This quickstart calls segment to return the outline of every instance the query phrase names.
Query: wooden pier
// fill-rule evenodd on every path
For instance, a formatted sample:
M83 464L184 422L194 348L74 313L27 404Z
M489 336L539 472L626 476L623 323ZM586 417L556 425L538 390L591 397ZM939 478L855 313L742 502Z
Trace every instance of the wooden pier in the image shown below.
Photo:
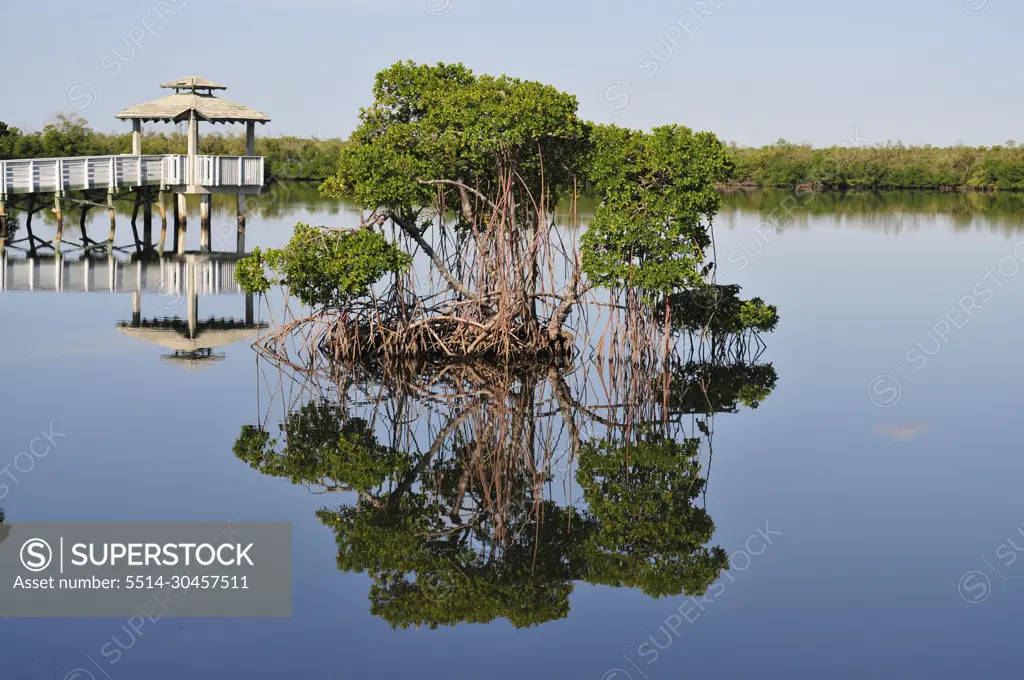
M214 193L238 196L236 253L245 253L246 196L259 193L265 184L265 161L255 154L255 125L271 120L261 112L213 95L226 87L195 76L160 85L175 91L172 95L123 110L116 118L133 122L132 152L126 155L37 159L0 160L0 253L9 247L19 247L34 258L41 250L60 254L64 245L64 216L69 203L81 206L82 242L69 244L88 253L100 247L112 255L116 228L114 200L134 200L136 218L141 207L143 216L143 237L139 239L135 218L131 222L137 246L150 256L164 253L167 228L167 193L174 220L172 252L184 255L188 224L186 194L201 195L200 253L211 252L211 198ZM246 156L199 155L199 123L245 123L246 127ZM188 154L142 154L142 124L146 122L188 123ZM88 238L84 230L87 212L92 208L107 209L110 222L108 239L101 241ZM47 242L32 232L32 216L50 206L58 222L55 238ZM8 219L17 209L26 213L25 235L9 243ZM159 245L152 242L154 204L158 209L161 221Z

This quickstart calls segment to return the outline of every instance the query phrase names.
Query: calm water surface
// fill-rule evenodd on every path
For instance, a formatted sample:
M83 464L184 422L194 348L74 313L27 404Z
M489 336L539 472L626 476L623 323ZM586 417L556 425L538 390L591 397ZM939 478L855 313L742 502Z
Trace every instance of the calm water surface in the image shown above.
M374 609L372 575L340 570L337 534L316 513L352 506L356 493L327 493L255 470L232 451L244 425L282 422L288 409L269 415L274 396L266 368L244 340L217 348L213 360L195 363L167 360L173 350L117 329L133 321L131 294L9 291L0 295L4 327L0 347L5 398L0 434L0 467L5 466L43 429L65 434L50 454L18 477L1 503L9 521L281 521L293 523L294 616L283 620L161 620L129 635L122 620L1 620L2 678L80 678L497 678L976 677L1016 671L1019 610L1024 592L1024 563L1013 544L1024 546L1024 463L1019 444L1019 351L1024 303L1024 202L1018 197L899 194L794 198L786 192L729 195L715 231L720 283L734 282L779 307L781 322L757 362L775 368L778 385L756 408L723 408L713 421L714 457L702 459L706 488L693 505L715 522L711 544L730 554L730 565L704 598L653 597L636 585L562 573L570 588L539 595L523 586L529 604L508 605L489 623L392 628L397 617ZM336 226L351 222L353 210L322 201L301 185L263 199L250 220L248 245L279 246L297 221ZM245 319L245 297L229 291L200 297L198 319ZM141 318L187 316L185 295L163 287L141 299ZM222 247L231 243L233 215L226 205L213 222ZM124 653L115 664L100 651L113 640ZM509 614L529 612L531 628L512 625ZM445 425L443 417L416 430L427 436ZM555 604L549 612L535 600L550 596ZM189 246L199 246L194 222Z

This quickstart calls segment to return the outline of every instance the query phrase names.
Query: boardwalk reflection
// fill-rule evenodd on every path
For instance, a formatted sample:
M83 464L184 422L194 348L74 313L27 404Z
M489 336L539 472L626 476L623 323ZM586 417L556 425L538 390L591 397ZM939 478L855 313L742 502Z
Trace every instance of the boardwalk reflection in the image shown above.
M83 293L130 294L132 298L131 319L117 323L118 331L132 338L155 344L171 351L160 358L194 369L224 359L225 354L214 351L225 346L242 342L252 343L267 325L255 320L253 296L243 294L234 279L234 272L239 256L227 254L195 254L154 259L123 260L113 257L99 259L58 257L18 259L0 254L0 292ZM200 321L199 306L200 296L215 296L234 295L245 299L242 318L213 318ZM186 307L186 318L166 315L143 318L142 305L147 296L161 311L170 312Z

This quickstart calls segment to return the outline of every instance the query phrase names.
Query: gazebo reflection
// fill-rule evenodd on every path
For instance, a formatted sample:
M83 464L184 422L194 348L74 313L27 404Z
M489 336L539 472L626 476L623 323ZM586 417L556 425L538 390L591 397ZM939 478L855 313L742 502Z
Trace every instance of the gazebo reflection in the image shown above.
M193 254L157 258L136 257L124 261L111 255L104 259L84 258L76 260L63 256L19 259L0 253L0 292L116 294L132 294L132 319L117 323L118 330L128 336L164 347L171 352L162 356L164 360L182 364L192 370L224 359L224 354L213 351L231 344L254 341L267 324L255 321L253 296L244 294L234 278L235 266L242 256L227 253ZM199 300L200 296L233 296L244 299L244 314L242 318L210 318L201 322L199 318ZM166 312L174 313L186 306L185 318L167 315L143 319L142 302L145 296Z
M175 317L142 318L142 293L137 290L133 292L132 319L118 323L117 329L127 336L169 349L172 353L160 355L162 360L182 365L191 372L207 367L225 359L225 355L214 350L236 343L255 341L261 330L267 328L267 324L255 321L253 295L245 295L245 310L243 319L229 318L210 318L204 321L199 320L199 261L193 256L189 256L185 263L185 289L184 299L187 304L187 314L185 319Z
M131 322L120 322L117 329L127 336L155 344L170 350L169 354L160 355L162 360L181 365L191 372L210 366L225 359L225 355L214 350L240 342L254 342L260 331L268 326L264 323L253 323L250 318L243 320L219 318L195 323L177 318L138 319Z

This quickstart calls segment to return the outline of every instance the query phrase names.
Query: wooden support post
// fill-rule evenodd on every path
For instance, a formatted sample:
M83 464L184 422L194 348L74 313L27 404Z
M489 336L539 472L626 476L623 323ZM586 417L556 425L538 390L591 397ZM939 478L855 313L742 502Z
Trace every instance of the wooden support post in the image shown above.
M187 207L186 194L179 193L176 200L177 204L178 224L179 224L175 241L177 254L181 255L186 253L187 229Z
M201 195L201 222L200 245L200 252L205 253L211 252L211 211L212 195L208 193Z
M79 225L82 236L82 244L88 254L89 245L91 240L87 234L87 217L90 206L88 204L82 203L80 209L80 218Z
M198 153L199 140L198 131L198 122L194 109L190 114L188 129L187 147L188 163L188 185L192 186L196 186L200 184L197 176L196 157Z
M114 196L112 192L107 192L107 204L110 227L107 245L108 256L112 254L114 246L116 226L116 217L114 205Z
M164 197L164 192L160 191L158 195L158 201L161 220L161 230L158 248L158 253L161 257L164 254L167 229L167 218Z
M178 193L172 193L172 210L174 218L173 245L173 252L178 254L179 248L179 243L181 235L181 213L179 209L178 197Z
M57 224L56 236L54 246L55 254L59 255L60 253L63 234L63 216L61 206L60 194L55 195L55 205L54 212Z
M153 247L152 234L153 221L152 206L152 189L145 189L143 195L144 202L143 205L143 242L144 250L147 254L151 252Z
M141 322L141 293L137 290L133 292L132 307L132 326L139 326Z
M132 123L133 127L132 138L132 154L138 156L142 154L142 143L141 120L137 119L133 119Z
M0 253L3 253L6 249L6 243L8 236L8 218L6 212L6 205L3 199L0 199Z
M195 339L198 320L198 299L196 262L194 260L194 256L190 256L186 265L186 274L187 310L188 338Z
M239 194L237 198L237 224L236 247L236 251L238 255L245 255L246 214L247 207L246 194Z
M32 230L32 219L35 212L35 195L30 193L27 212L26 224L25 224L29 249L29 256L35 259L36 255L35 237Z
M142 198L141 193L136 192L131 221L131 225L136 252L141 254L142 248L137 225L137 220Z
M250 157L255 156L255 121L246 121L246 156Z

